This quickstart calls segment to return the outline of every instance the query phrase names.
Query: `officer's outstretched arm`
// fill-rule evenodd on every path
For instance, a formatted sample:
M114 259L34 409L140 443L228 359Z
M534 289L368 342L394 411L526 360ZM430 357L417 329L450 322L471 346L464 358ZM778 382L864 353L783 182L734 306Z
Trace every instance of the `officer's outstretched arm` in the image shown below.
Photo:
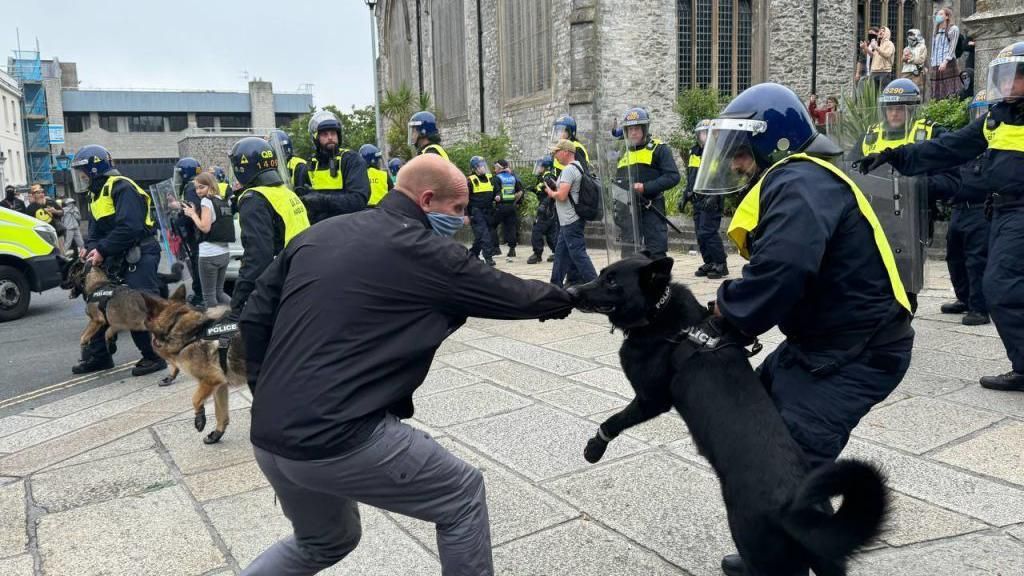
M271 206L261 195L249 192L249 197L239 201L239 216L241 225L241 241L243 248L243 256L235 287L232 294L231 309L236 314L242 311L250 294L254 290L256 281L274 259L274 241L275 217Z
M889 163L903 175L917 175L958 166L973 160L987 149L988 145L983 133L985 118L983 117L956 131L946 133L937 138L914 144L894 148Z
M106 236L98 242L97 249L105 256L123 254L143 238L145 231L146 206L144 198L136 192L129 182L119 181L114 184L111 195L115 205L114 226Z
M675 186L680 182L680 175L676 164L670 149L667 145L661 144L655 148L653 156L653 165L659 172L659 176L652 180L644 183L644 197L652 199Z

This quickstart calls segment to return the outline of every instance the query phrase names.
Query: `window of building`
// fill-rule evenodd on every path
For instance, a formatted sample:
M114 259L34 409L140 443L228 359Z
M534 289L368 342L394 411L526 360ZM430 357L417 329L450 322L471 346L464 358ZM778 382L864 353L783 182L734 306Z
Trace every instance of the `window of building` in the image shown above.
M692 88L717 88L720 92L731 95L737 94L751 85L752 77L752 9L750 0L677 0L678 34L678 87L680 91Z
M463 0L449 0L441 3L433 3L431 18L432 23L433 73L435 102L442 118L447 119L459 118L465 115L467 106L466 97L467 90L465 68L465 30Z
M207 114L197 114L196 117L197 127L207 129L215 129L216 116Z
M917 13L918 2L914 0L905 0L898 2L891 0L858 0L858 40L867 40L867 34L866 27L888 27L892 33L891 39L895 46L895 67L898 72L900 65L900 56L906 44L906 32L913 28L918 28ZM858 49L858 57L863 58ZM922 31L927 35L929 30Z
M398 0L393 2L388 2L386 41L388 49L388 85L391 90L397 90L403 85L412 86L412 65L411 46L413 41L410 22L405 0Z
M19 128L20 121L17 109L16 103L13 99L10 104L12 123L12 128L15 133L17 133Z
M251 116L247 114L227 114L225 115L220 115L220 126L221 130L230 129L251 128Z
M7 100L6 96L2 96L2 102L3 126L5 130L8 130L10 126L8 116Z
M110 132L118 132L118 122L119 114L99 113L99 125L101 129Z
M164 123L164 117L160 115L130 115L128 118L128 132L162 132L165 130Z
M551 28L551 0L503 0L501 7L500 35L503 93L507 99L527 96L550 88L552 84L553 64L553 54Z
M275 126L278 128L283 128L287 126L299 116L295 114L275 114Z
M90 128L90 117L88 113L69 113L64 116L65 131L69 133L78 133L86 131Z
M168 130L172 132L177 132L185 130L188 126L187 114L183 113L178 114L167 114L166 117L168 121Z

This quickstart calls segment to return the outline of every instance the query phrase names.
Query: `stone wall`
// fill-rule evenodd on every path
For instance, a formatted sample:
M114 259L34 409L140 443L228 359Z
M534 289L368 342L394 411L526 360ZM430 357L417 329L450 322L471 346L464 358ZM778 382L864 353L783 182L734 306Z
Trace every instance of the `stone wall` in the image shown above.
M255 80L248 83L251 109L251 125L255 128L271 128L275 127L275 116L274 99L272 83L265 81Z
M976 13L964 20L963 26L976 42L975 55L975 80L977 88L982 89L986 86L988 65L999 51L1015 42L1024 41L1024 3L1019 0L978 0Z
M217 165L225 168L229 167L228 155L233 145L239 140L240 136L236 135L210 134L185 135L176 145L178 150L174 154L179 157L190 156L198 160L201 166L206 167Z
M812 66L812 16L810 0L771 0L767 5L767 11L762 20L768 54L765 80L787 85L804 100L811 94ZM856 26L856 1L830 2L826 0L819 1L817 72L817 93L822 96L839 95L851 87L856 62L854 57Z

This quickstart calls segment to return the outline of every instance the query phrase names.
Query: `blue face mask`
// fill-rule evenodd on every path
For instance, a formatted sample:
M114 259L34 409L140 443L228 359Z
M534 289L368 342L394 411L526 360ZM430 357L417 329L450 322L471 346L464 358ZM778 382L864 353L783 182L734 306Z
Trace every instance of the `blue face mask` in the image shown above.
M459 229L463 228L464 222L463 217L436 212L428 212L426 215L435 234L444 237L453 237Z
M936 24L940 24L944 22L944 18L945 19L943 14L936 14L934 18Z

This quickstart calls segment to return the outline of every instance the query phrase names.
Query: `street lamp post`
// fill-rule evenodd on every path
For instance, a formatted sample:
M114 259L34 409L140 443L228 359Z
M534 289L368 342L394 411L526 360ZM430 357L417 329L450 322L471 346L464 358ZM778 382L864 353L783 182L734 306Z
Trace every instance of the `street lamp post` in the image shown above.
M70 163L70 158L62 147L60 154L56 157L57 167L62 173L64 197L65 199L69 197L68 190L69 171Z
M371 19L371 57L373 73L375 116L375 128L376 144L379 148L383 148L381 126L380 100L378 80L377 59L377 31L375 9L378 0L364 0L370 11Z

